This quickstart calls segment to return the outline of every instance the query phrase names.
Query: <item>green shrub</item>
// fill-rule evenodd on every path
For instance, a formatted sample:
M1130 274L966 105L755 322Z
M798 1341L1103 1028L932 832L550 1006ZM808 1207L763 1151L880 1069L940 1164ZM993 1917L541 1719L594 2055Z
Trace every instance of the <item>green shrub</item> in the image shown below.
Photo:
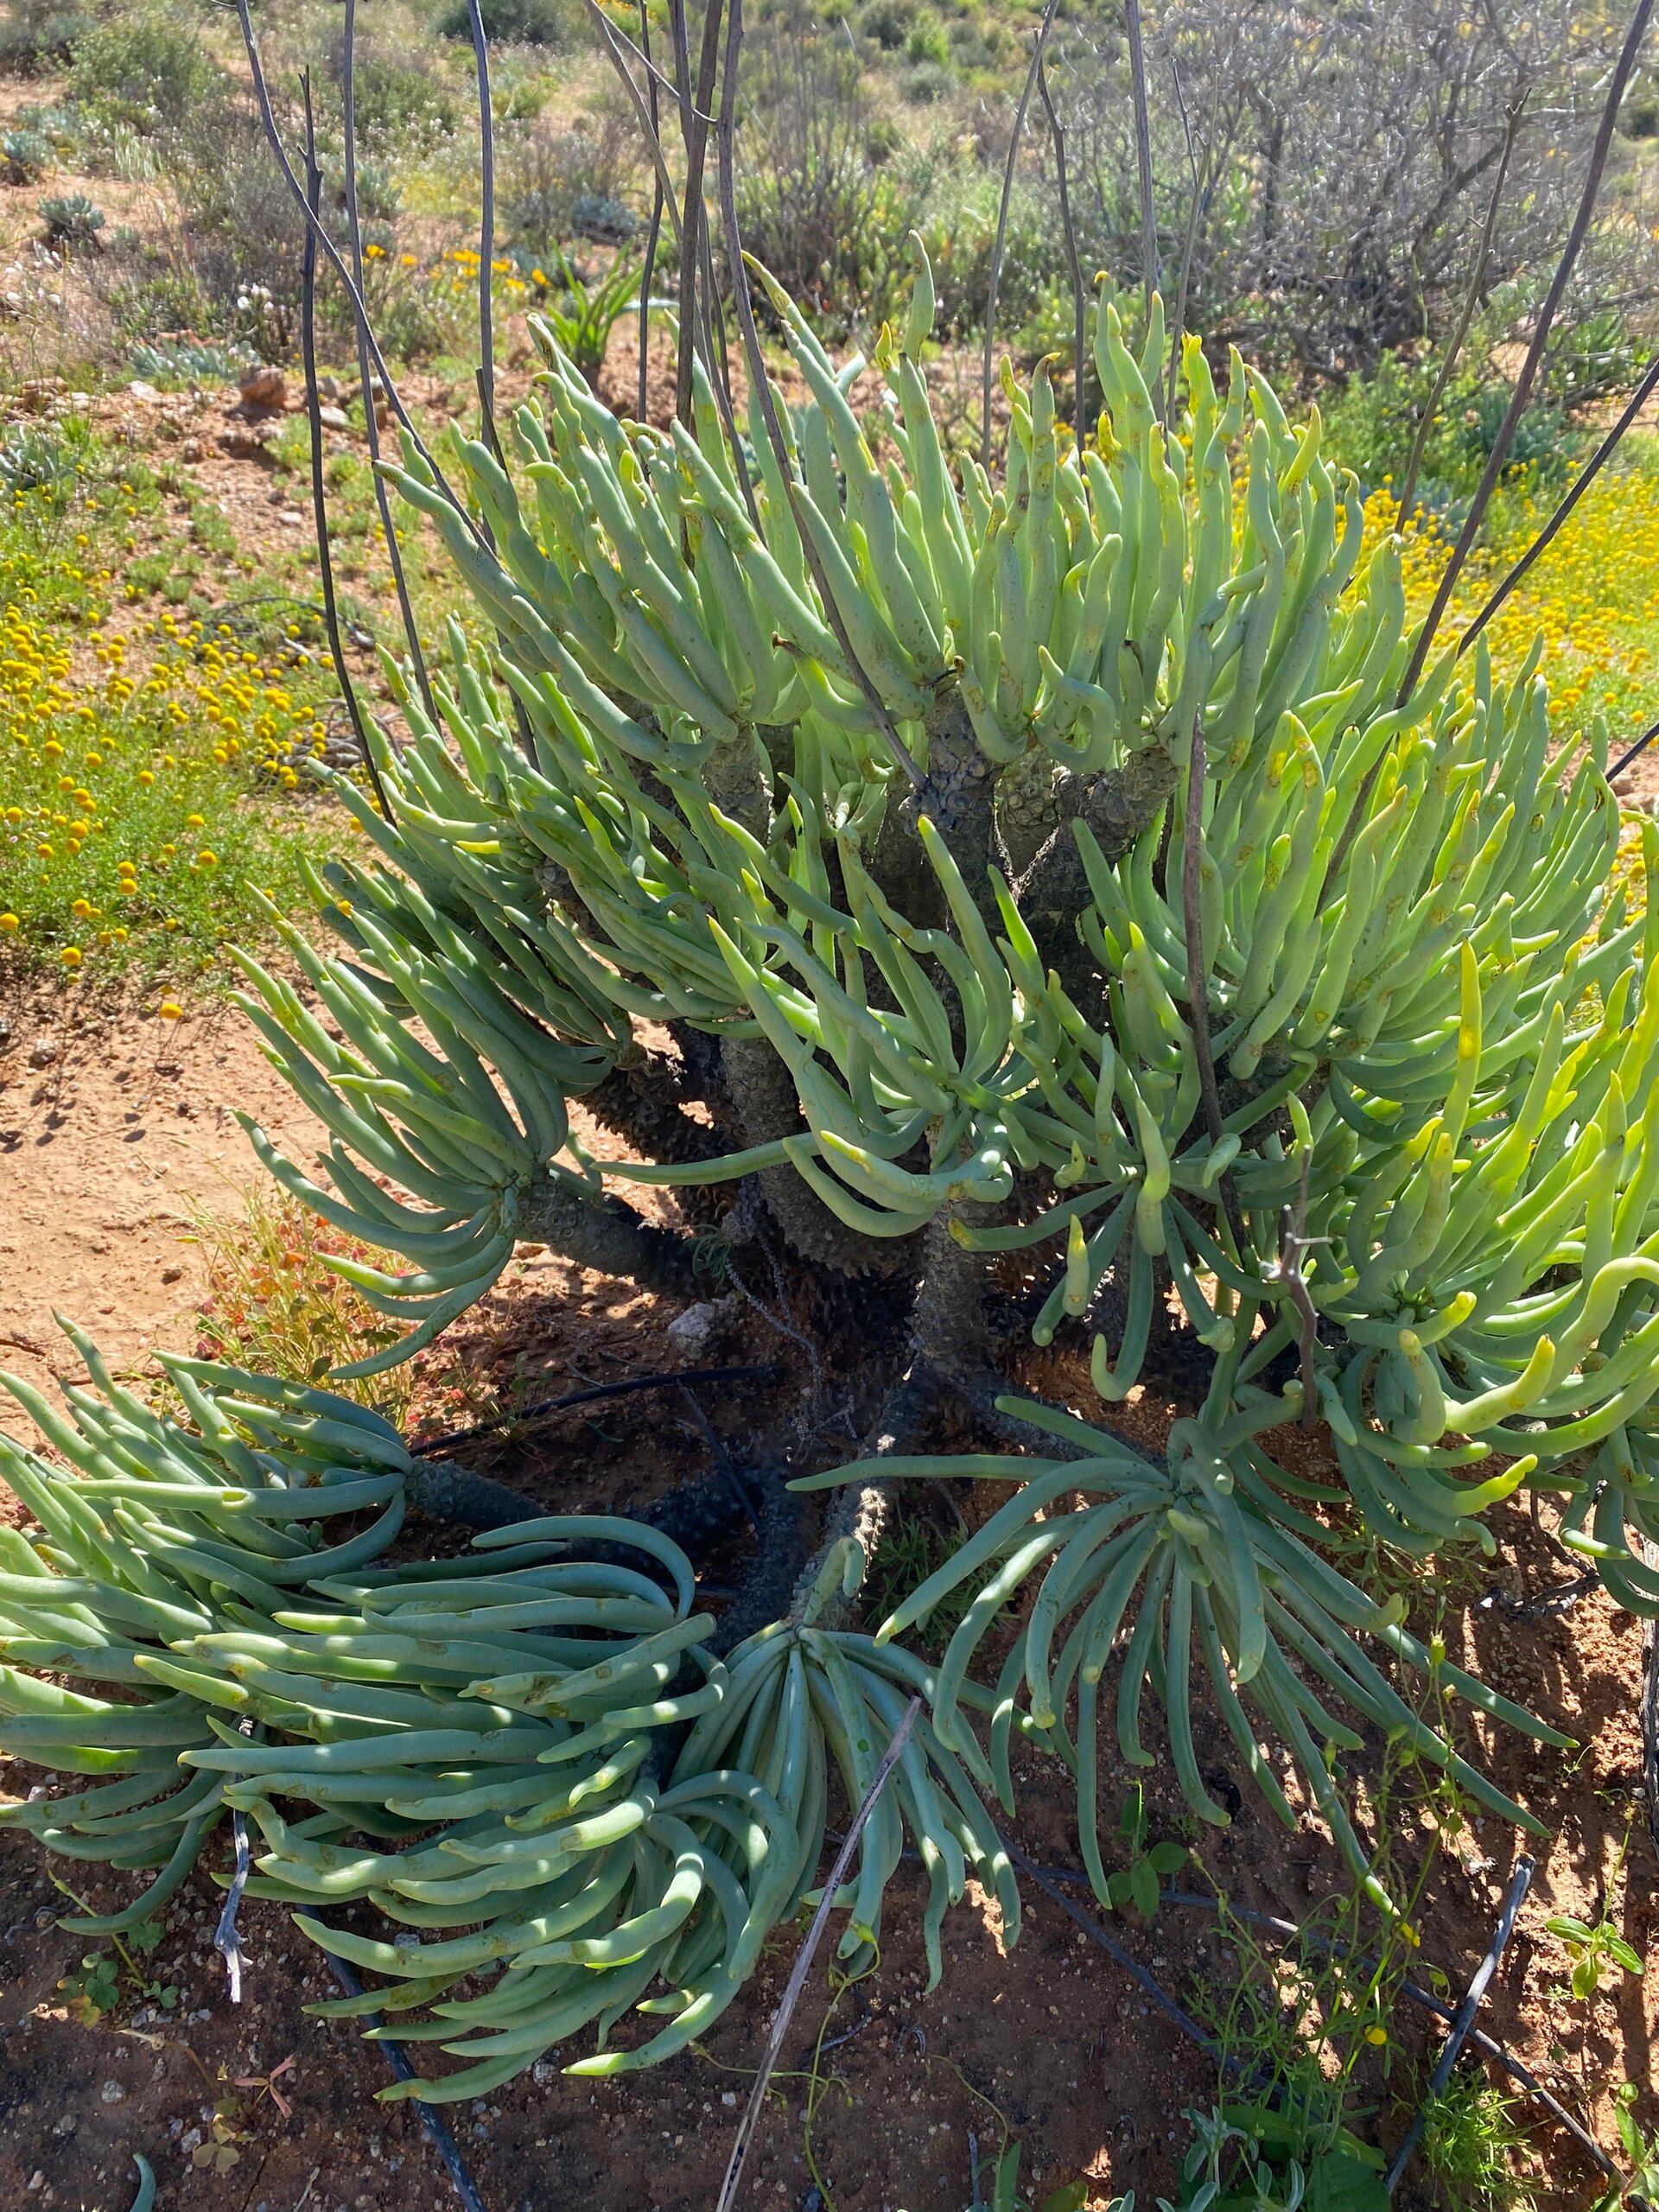
M498 152L498 203L506 238L544 263L573 235L595 236L617 244L633 233L638 220L620 194L623 177L605 120L583 118L573 125L561 128L538 123L503 135Z
M902 245L918 207L907 174L893 160L879 165L870 149L874 124L857 58L844 36L829 31L797 0L790 11L771 19L751 48L738 189L741 221L748 247L793 292L809 302L821 322L842 330L878 321L893 296Z
M1396 494L1402 489L1413 442L1433 393L1439 366L1434 358L1414 362L1396 353L1385 355L1372 378L1350 379L1323 407L1329 443L1367 493L1390 482ZM1446 526L1455 526L1480 478L1510 400L1509 385L1482 377L1472 346L1469 363L1458 368L1446 386L1423 447L1415 504ZM1544 487L1560 480L1580 442L1559 405L1534 403L1518 425L1506 464L1506 480L1529 479Z
M73 8L52 3L42 5L36 0L14 0L5 22L0 25L0 72L22 76L35 75L67 62L93 25L93 17Z
M896 52L904 45L917 12L912 0L874 0L864 10L859 22L864 35L885 52Z
M455 128L460 111L452 89L419 60L404 60L378 50L358 48L353 60L353 105L355 126L362 145L372 148L403 139L413 132L447 134ZM338 79L344 57L337 52L334 67Z
M951 58L951 45L944 26L938 18L929 16L913 23L906 39L905 48L906 59L913 64L932 64L943 68L949 67Z
M74 48L69 79L72 98L107 118L124 121L139 130L175 129L217 91L224 77L194 32L158 14L135 14L98 23L79 40Z
M911 168L906 180L922 204L913 221L925 244L935 273L940 334L960 337L983 327L1001 197L1001 179L965 160ZM1022 177L1010 195L999 277L998 317L1001 327L1017 329L1033 316L1058 284L1069 282L1047 208L1039 188Z
M927 59L907 69L899 80L899 96L910 105L928 105L936 104L948 95L954 80L948 65Z
M251 105L217 102L192 117L175 137L175 184L185 219L185 250L193 276L219 325L279 345L299 294L305 227L267 146ZM247 302L257 294L270 308L271 329L250 327Z
M481 0L480 12L486 36L493 41L563 48L570 42L571 25L569 13L561 0ZM467 0L452 0L437 19L436 28L442 36L468 41L473 34Z
M880 116L873 119L865 131L864 144L865 156L872 167L879 167L892 159L906 144L905 132L891 117Z

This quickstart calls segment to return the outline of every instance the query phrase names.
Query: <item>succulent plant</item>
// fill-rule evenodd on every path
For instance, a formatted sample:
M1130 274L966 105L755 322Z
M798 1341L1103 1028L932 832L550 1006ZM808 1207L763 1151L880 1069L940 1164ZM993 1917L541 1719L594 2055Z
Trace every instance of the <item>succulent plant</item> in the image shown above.
M329 1262L407 1332L346 1376L409 1357L486 1292L524 1240L666 1293L695 1295L756 1242L843 1313L910 1312L906 1342L868 1328L861 1456L764 1487L756 1567L717 1628L695 1612L683 1553L654 1573L545 1546L651 1544L620 1525L531 1524L467 1562L377 1567L379 1522L319 1566L305 1513L248 1504L273 1487L401 1511L420 1483L399 1441L334 1402L169 1363L197 1431L160 1430L105 1382L49 1433L80 1479L18 1464L42 1534L0 1585L22 1664L171 1682L176 1703L137 1721L19 1688L0 1743L120 1746L119 1730L179 1726L207 1782L142 1831L149 1864L225 1802L260 1827L271 1895L368 1899L441 1938L414 1951L308 1929L400 1980L372 1997L469 2061L431 2094L474 2094L587 2021L641 2001L673 2024L613 2068L677 2049L723 2005L816 1872L832 1768L855 1801L913 1697L927 1706L865 1831L842 1953L866 1955L907 1832L929 1872L928 1950L970 1869L1019 1908L986 1796L1012 1806L1014 1737L1074 1771L1085 1864L1110 1895L1096 1831L1098 1702L1109 1669L1120 1749L1136 1765L1150 1681L1188 1803L1222 1821L1194 1748L1194 1669L1262 1793L1291 1818L1274 1741L1357 1866L1369 1866L1341 1775L1371 1730L1510 1819L1527 1816L1462 1760L1444 1724L1453 1700L1549 1742L1560 1736L1457 1667L1331 1562L1363 1539L1418 1553L1491 1541L1482 1516L1529 1481L1565 1498L1561 1529L1627 1605L1659 1612L1652 1405L1659 1392L1659 928L1645 894L1658 832L1625 865L1600 741L1576 762L1554 752L1537 652L1510 675L1413 632L1394 540L1365 549L1357 489L1235 353L1223 392L1192 338L1166 412L1168 338L1154 299L1138 353L1103 292L1093 330L1104 412L1082 446L1058 423L1047 370L1005 378L1006 461L948 465L924 372L934 289L919 244L906 327L839 367L760 269L807 402L791 411L753 346L742 430L704 338L671 429L616 418L543 321L540 391L502 429L432 454L408 432L383 475L438 531L478 617L448 625L444 669L385 661L410 737L397 751L369 729L378 799L335 774L371 854L309 878L331 953L274 914L305 990L244 955L245 1011L330 1141L315 1174L248 1124L260 1157L304 1205L392 1260ZM871 1637L849 1613L883 1522L916 1475L1013 1484L1011 1497ZM1025 1337L1086 1353L1099 1426L1007 1389ZM1154 1377L1186 1401L1157 1456L1111 1433L1111 1408ZM359 1737L364 1665L410 1735L395 1796ZM893 1641L948 1596L970 1601L937 1668ZM1005 1449L945 1458L929 1449L948 1395ZM995 1685L973 1677L988 1626L1034 1585ZM685 1192L684 1228L648 1221L607 1179ZM1285 1465L1274 1432L1319 1419L1329 1472ZM632 1147L601 1165L582 1143L572 1099ZM350 1819L390 1847L341 1847L333 1777L349 1770ZM227 1702L290 1741L251 1747L209 1709ZM449 1999L454 1976L511 1960L485 1999ZM44 1840L76 1849L76 1816L48 1805ZM886 395L878 422L853 404L867 367ZM524 1635L524 1666L473 1643ZM815 1531L800 1492L839 1492Z
M84 193L44 198L38 204L37 212L43 224L48 244L62 251L95 247L106 220L105 211Z
M9 184L21 186L38 182L54 162L54 148L51 140L40 131L29 129L16 129L0 137L0 163L3 163L4 181Z

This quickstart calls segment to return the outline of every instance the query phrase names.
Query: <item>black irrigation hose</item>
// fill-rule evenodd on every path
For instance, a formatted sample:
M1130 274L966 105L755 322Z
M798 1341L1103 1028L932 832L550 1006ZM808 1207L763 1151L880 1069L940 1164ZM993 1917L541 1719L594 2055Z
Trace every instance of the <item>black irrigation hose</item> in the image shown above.
M755 1497L736 1467L695 1392L682 1382L679 1394L736 1505L748 1519L758 1535L762 1523Z
M1106 1934L1093 1916L1084 1912L1066 1896L1051 1872L1032 1861L1012 1842L1004 1843L1013 1866L1033 1879L1084 1933L1112 1958L1185 2033L1212 2058L1224 2060L1220 2048L1146 1970Z
M1092 1917L1077 1910L1054 1885L1090 1887L1088 1875L1071 1869L1039 1867L1010 1845L1009 1858L1042 1887L1205 2050L1219 2057L1218 2050L1160 1985L1104 1935ZM1604 2174L1617 2179L1618 2168L1580 2122L1537 2076L1497 2039L1471 2024L1462 2037L1504 2069L1528 2093L1541 2101ZM1224 1910L1234 1918L1288 1940L1304 1942L1369 1969L1377 1962L1357 1949L1274 1915L1227 1903ZM1455 2028L1460 2014L1416 1982L1407 1978L1399 1984L1400 1993ZM1222 1913L1224 1900L1193 1893L1161 1891L1160 1904ZM919 1863L919 1855L907 1851L902 1856Z
M450 2129L435 2107L423 2100L414 2099L423 2127L447 2169L465 2212L488 2212L483 2200L468 2171ZM365 1990L352 1967L331 1951L323 1953L340 1987L348 1998L361 1998ZM393 2076L401 2082L418 2078L400 2043L378 2038ZM366 2015L366 2025L377 2029L382 2024L379 2014Z
M1466 2038L1550 2111L1604 2173L1617 2177L1618 2168L1581 2124L1527 2066L1486 2031L1473 2026ZM1287 1939L1309 1943L1330 1954L1350 1959L1363 1968L1373 1969L1377 1961L1356 1948L1271 1914L1228 1903L1225 1909L1230 1916ZM1398 1984L1400 1993L1443 2021L1452 2024L1457 2018L1455 2010L1409 1977ZM1165 1891L1160 1893L1160 1904L1220 1913L1224 1901L1213 1897ZM1056 1879L1084 1883L1087 1876L1055 1869Z
M1633 763L1659 736L1659 721L1656 721L1643 734L1614 764L1608 772L1608 779L1611 783L1625 772Z
M1443 2093L1459 2053L1473 2026L1475 2014L1501 1959L1535 1871L1535 1862L1526 1855L1518 1858L1494 1935L1459 2005L1423 2099L1384 2177L1384 2186L1391 2197L1407 2167L1427 2125L1429 2105Z
M590 1402L650 1389L676 1388L699 1383L774 1379L779 1370L767 1364L690 1370L653 1374L588 1389L556 1399L543 1401L410 1446L411 1455L423 1458L505 1427L516 1427L550 1413Z

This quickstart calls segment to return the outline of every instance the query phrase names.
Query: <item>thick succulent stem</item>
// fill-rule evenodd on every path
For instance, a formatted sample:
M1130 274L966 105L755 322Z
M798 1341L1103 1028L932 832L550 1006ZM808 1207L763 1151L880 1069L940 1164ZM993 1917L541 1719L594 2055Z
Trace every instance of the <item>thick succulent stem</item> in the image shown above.
M843 1223L822 1203L791 1166L766 1169L752 1179L791 1249L803 1258L849 1275L904 1273L915 1264L918 1240L913 1236L883 1243L861 1236ZM768 1142L804 1128L796 1092L786 1066L765 1039L728 1037L721 1042L722 1073L747 1146Z
M407 1502L413 1510L430 1518L450 1521L477 1530L487 1530L539 1517L545 1509L518 1491L448 1460L416 1460L404 1481Z
M770 826L771 797L766 772L766 760L756 734L745 730L731 743L715 747L702 766L702 779L709 799L716 808L764 842Z
M787 1618L798 1624L805 1620L819 1580L834 1549L849 1538L856 1541L867 1568L893 1513L893 1499L885 1484L871 1484L839 1491L825 1520L820 1542L802 1569L789 1602ZM845 1628L852 1618L854 1600L838 1586L827 1599L821 1599L812 1611L812 1625L830 1630Z
M696 1274L696 1239L649 1223L625 1201L606 1195L589 1198L563 1182L545 1178L533 1185L517 1227L520 1241L542 1243L562 1256L607 1274L629 1279L658 1295L694 1298L702 1287Z
M879 1454L892 1455L916 1448L942 1393L988 1373L989 1329L983 1304L989 1263L985 1255L963 1249L949 1231L953 1218L985 1219L994 1209L963 1199L949 1202L922 1232L922 1276L910 1324L910 1354L905 1371L885 1400L870 1433L870 1446Z
M1073 826L1079 820L1090 830L1108 861L1121 857L1150 826L1177 786L1177 765L1160 746L1131 754L1122 766L1086 781L1071 774L1060 779L1054 798L1061 817L1019 881L1014 897L1046 963L1058 969L1068 986L1086 970L1086 959L1075 934L1076 916L1090 902L1088 882Z
M416 1513L480 1531L544 1517L547 1506L508 1486L449 1460L416 1459L404 1480L407 1502ZM732 1528L741 1516L741 1509L723 1476L702 1476L678 1484L645 1508L618 1510L627 1518L639 1520L667 1535L694 1557ZM608 1553L612 1547L599 1546L595 1551Z
M716 1157L725 1147L714 1128L683 1114L681 1101L695 1093L683 1082L681 1068L667 1055L646 1052L633 1064L616 1066L595 1089L584 1094L582 1103L602 1127L626 1139L644 1158L664 1163L687 1164Z
M920 785L892 798L870 858L870 873L885 894L917 927L944 927L949 919L944 893L926 857L916 825L924 816L931 823L960 869L967 888L989 925L1001 926L986 871L1003 857L995 818L996 768L980 748L958 688L953 683L939 691L927 721L928 772Z
M982 1366L990 1338L983 1302L989 1264L986 1255L964 1249L951 1233L951 1223L980 1224L995 1218L996 1207L958 1198L944 1205L923 1231L923 1277L912 1319L913 1359L923 1360L949 1374Z
M785 1618L805 1558L810 1501L788 1491L784 1475L772 1469L760 1475L762 1492L756 1554L748 1568L738 1597L728 1609L708 1648L716 1654L726 1655L768 1623Z

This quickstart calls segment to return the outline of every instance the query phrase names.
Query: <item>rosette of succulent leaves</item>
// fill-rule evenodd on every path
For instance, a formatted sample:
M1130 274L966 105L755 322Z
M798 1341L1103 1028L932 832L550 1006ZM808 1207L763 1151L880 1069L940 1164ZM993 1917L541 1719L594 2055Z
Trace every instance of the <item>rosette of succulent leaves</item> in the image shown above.
M693 423L663 431L614 417L543 333L540 395L512 419L512 465L458 441L468 515L412 443L388 475L437 528L479 602L478 638L454 627L433 721L394 668L414 741L379 760L394 820L341 786L379 859L316 884L336 957L291 942L340 1039L250 961L250 1006L279 1065L332 1127L328 1192L254 1136L287 1185L342 1227L405 1258L404 1273L336 1263L411 1332L378 1357L401 1357L493 1279L518 1236L682 1292L715 1247L763 1234L820 1279L913 1288L909 1349L871 1430L908 1453L942 1386L1014 1437L1030 1433L997 1403L1010 1300L986 1298L999 1255L1017 1252L1031 1336L1088 1342L1094 1392L1109 1405L1182 1354L1193 1420L1149 1475L1111 1446L1105 1536L1046 1595L1078 1613L1142 1559L1113 1624L1170 1695L1196 1637L1226 1711L1247 1690L1321 1795L1348 1729L1308 1691L1292 1655L1378 1726L1407 1727L1344 1639L1400 1630L1310 1563L1335 1509L1406 1551L1490 1541L1482 1510L1529 1479L1566 1497L1564 1533L1628 1604L1659 1601L1638 1538L1658 1531L1646 1409L1659 1382L1655 922L1640 890L1654 848L1618 883L1619 822L1599 755L1554 755L1537 653L1500 678L1484 652L1443 652L1402 699L1412 649L1395 540L1363 553L1357 491L1235 354L1223 398L1196 340L1182 344L1179 419L1160 420L1161 311L1136 359L1103 297L1093 340L1105 411L1083 449L1057 426L1048 372L1003 381L1011 417L1002 477L947 464L922 368L932 283L920 251L906 328L838 370L779 287L769 296L809 398L791 413L775 392L786 474L752 394L748 440L733 443L699 361ZM572 1093L636 1147L607 1177L737 1195L675 1236L607 1193L563 1110ZM1298 1414L1329 1426L1332 1478L1313 1484L1277 1465L1260 1438ZM1058 1726L1036 1650L1016 1686L1030 1726ZM879 427L849 396L862 373L886 390ZM1144 1479L1168 1506L1147 1522L1127 1504Z
M843 1952L866 1948L907 1830L931 1873L929 1935L973 1869L1017 1910L983 1797L1013 1801L1014 1738L1072 1769L1092 1872L1100 1683L1135 1764L1150 1682L1183 1791L1202 1819L1225 1819L1201 1775L1192 1704L1203 1696L1279 1814L1311 1802L1363 1868L1342 1762L1389 1738L1516 1819L1452 1739L1459 1704L1554 1741L1332 1563L1377 1541L1413 1554L1493 1543L1483 1514L1524 1483L1557 1494L1562 1533L1627 1606L1659 1611L1643 1539L1658 1536L1659 1020L1650 825L1627 860L1602 755L1554 749L1538 651L1508 672L1448 648L1415 680L1396 541L1363 550L1357 490L1235 353L1222 397L1198 341L1181 343L1179 414L1160 414L1167 338L1155 302L1138 355L1103 296L1093 337L1104 411L1083 447L1058 426L1047 371L1006 378L1006 465L948 461L923 373L932 280L920 249L907 326L840 368L761 270L806 401L750 385L747 438L730 436L700 359L690 418L665 431L613 416L543 329L538 393L505 423L505 453L459 438L440 471L411 438L386 476L440 534L476 603L424 705L410 667L385 663L412 736L377 755L388 811L336 779L373 855L314 879L328 955L279 920L307 991L245 959L247 1007L276 1065L331 1131L319 1167L251 1139L289 1191L388 1261L332 1261L403 1332L351 1373L385 1366L432 1340L530 1241L667 1294L701 1296L756 1242L834 1312L910 1319L863 1332L867 1458L795 1485L845 1488L817 1537L786 1510L762 1514L763 1556L742 1599L659 1685L690 1722L670 1789L722 1776L690 1826L760 1911L791 1904L810 1877L831 1766L855 1799L911 1694L930 1707L864 1842ZM846 1624L881 1518L917 1473L1014 1484L1011 1497L872 1637ZM375 1852L337 1864L304 1826L267 1828L281 1885L302 1865L406 1917L499 1894L504 1863L564 1883L537 1842L444 1840L405 1892ZM750 1962L728 1875L710 1872L671 1954L684 1993ZM1024 1335L1077 1347L1101 1426L1006 1393ZM348 1642L385 1603L361 1575L338 1575L280 1634ZM1109 1410L1146 1379L1185 1404L1160 1454L1112 1434ZM1006 1451L929 1457L931 1414L953 1394ZM948 1596L967 1608L937 1669L894 1640ZM499 2063L520 2063L570 1985L535 1982ZM619 1899L678 1861L662 1826L631 1835ZM1326 1471L1280 1465L1273 1432L1298 1419L1325 1427ZM726 1788L779 1807L799 1851L760 1844ZM679 1192L684 1229L649 1223L617 1191L632 1181ZM572 1097L632 1152L601 1170L569 1123ZM548 1800L495 1797L475 1816L539 1830ZM991 1622L1020 1604L993 1680L972 1672ZM418 1821L435 1799L401 1783L377 1818ZM423 1961L415 2004L483 1939ZM874 379L886 393L879 424L855 407Z
M0 1377L56 1450L54 1460L0 1437L0 1474L32 1516L32 1533L0 1527L0 1749L60 1783L0 1808L0 1817L66 1857L153 1873L132 1903L65 1924L85 1933L123 1933L167 1904L229 1813L252 1824L251 1894L290 1904L301 1932L390 1983L313 2009L331 2017L384 2013L400 2042L435 2040L463 2066L381 2092L440 2102L479 2094L595 2024L600 2049L570 2070L608 2074L656 2063L705 2033L754 1968L767 1934L810 1894L825 1839L828 1753L856 1796L912 1698L935 1691L927 1666L830 1621L840 1560L797 1611L722 1660L686 1553L666 1530L638 1518L543 1516L480 1534L461 1556L389 1559L408 1511L446 1513L470 1483L464 1471L414 1459L388 1422L344 1397L175 1355L162 1360L187 1420L166 1419L111 1377L93 1344L70 1329L92 1385L67 1390L67 1416L23 1381ZM864 1843L842 1953L868 1957L879 1940L882 1892L909 1832L935 1877L925 1933L937 1978L939 1923L970 1872L1001 1894L1010 1936L1019 1923L1007 1857L960 1763L922 1720ZM398 1926L396 1941L338 1929L323 1916L364 1899ZM664 2023L621 2050L606 2048L612 2027L634 2008Z

